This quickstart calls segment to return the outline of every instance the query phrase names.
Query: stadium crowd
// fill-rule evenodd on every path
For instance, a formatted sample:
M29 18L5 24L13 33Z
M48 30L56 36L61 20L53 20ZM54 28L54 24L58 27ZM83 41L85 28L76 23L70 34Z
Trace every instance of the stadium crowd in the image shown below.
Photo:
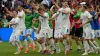
M35 0L0 0L0 28L7 28L11 27L14 29L9 41L11 45L16 46L17 51L13 54L19 54L22 49L23 51L23 46L22 46L20 41L19 40L19 35L22 35L25 45L26 48L25 53L28 53L29 50L28 46L33 48L34 51L36 49L36 45L35 45L34 41L31 36L32 31L34 31L38 46L39 46L39 51L37 52L52 54L56 52L59 53L61 52L59 45L59 41L60 42L64 45L64 50L66 55L71 49L72 51L72 39L75 39L77 47L77 52L81 52L82 50L82 48L80 46L80 41L81 41L84 47L84 53L81 55L88 55L88 53L95 52L98 54L100 48L98 44L96 43L95 38L99 38L97 39L100 40L100 0L42 0L44 1L39 0L39 2L38 2ZM26 36L29 38L30 42L29 46L25 37L27 37Z

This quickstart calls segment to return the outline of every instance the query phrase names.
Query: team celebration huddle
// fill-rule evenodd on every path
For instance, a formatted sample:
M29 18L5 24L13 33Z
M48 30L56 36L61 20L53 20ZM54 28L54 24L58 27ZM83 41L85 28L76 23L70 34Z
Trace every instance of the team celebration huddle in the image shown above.
M8 15L13 18L10 21L4 24L6 26L10 26L8 27L13 28L13 31L10 37L9 42L10 44L16 48L16 50L14 54L20 54L23 49L25 48L25 53L28 53L30 48L32 48L34 52L39 46L39 50L37 52L44 54L53 54L62 52L62 50L60 48L60 42L62 45L64 50L63 50L66 55L72 50L73 50L72 45L73 44L72 40L73 40L77 43L74 43L78 46L77 47L76 51L79 52L83 52L82 55L85 56L89 54L94 53L98 56L98 55L100 51L100 47L97 42L96 39L100 40L100 5L96 6L93 6L93 5L83 1L75 5L75 1L69 2L66 0L61 0L60 3L60 4L55 1L57 0L44 0L40 3L39 3L34 0L26 0L26 2L27 6L24 5L20 3L18 4L20 5L16 6L18 8L11 11L7 8L5 7L4 9L7 14ZM24 47L22 44L20 40L20 35L21 35L23 39L22 41L24 42ZM32 32L34 32L35 41L32 37ZM28 40L25 38L28 37ZM2 6L4 6L3 4Z

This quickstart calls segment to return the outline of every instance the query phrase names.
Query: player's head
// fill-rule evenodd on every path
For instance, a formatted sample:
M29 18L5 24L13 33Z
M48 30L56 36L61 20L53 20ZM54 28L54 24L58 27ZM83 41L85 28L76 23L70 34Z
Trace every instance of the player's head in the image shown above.
M82 11L87 10L89 8L85 5L83 6L82 7Z
M66 0L62 2L62 6L65 7L69 6L68 5L67 1Z
M39 13L43 14L44 12L43 7L39 7L38 10Z
M88 11L91 12L93 11L93 8L90 6L88 6Z
M18 13L16 13L18 12L14 10L13 13L14 17L16 17Z
M23 10L23 9L22 5L19 5L18 8L18 10Z

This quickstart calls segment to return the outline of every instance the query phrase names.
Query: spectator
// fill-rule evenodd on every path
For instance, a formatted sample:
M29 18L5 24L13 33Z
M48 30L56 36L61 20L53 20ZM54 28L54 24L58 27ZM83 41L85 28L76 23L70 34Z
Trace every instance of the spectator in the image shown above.
M5 24L9 21L5 18L7 17L5 15L2 20L1 19L2 25L3 28L7 28L7 26Z

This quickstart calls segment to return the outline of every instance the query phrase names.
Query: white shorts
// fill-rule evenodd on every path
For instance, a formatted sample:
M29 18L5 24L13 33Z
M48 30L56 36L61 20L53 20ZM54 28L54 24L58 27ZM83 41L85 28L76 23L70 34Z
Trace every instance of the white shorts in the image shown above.
M21 33L20 30L21 29L17 30L14 30L11 35L9 41L9 42L18 41L19 41L20 33Z
M84 39L90 39L94 36L92 35L93 33L93 32L91 28L85 28L87 29L83 29L83 35Z
M53 37L53 29L50 29L50 37Z
M70 26L65 26L67 27L63 26L62 29L63 36L65 34L70 34Z
M91 32L91 36L94 40L95 36L95 31L93 29Z
M39 39L40 37L51 38L50 36L51 30L49 29L41 29L39 33Z
M54 38L58 38L63 37L63 35L61 31L61 29L55 29L54 36Z
M39 36L39 34L35 31L38 31L38 28L35 28L33 29L34 33L34 37L38 38Z
M95 33L96 37L100 37L100 30L95 30Z
M33 30L34 29L27 29L26 32L26 34L32 34Z

